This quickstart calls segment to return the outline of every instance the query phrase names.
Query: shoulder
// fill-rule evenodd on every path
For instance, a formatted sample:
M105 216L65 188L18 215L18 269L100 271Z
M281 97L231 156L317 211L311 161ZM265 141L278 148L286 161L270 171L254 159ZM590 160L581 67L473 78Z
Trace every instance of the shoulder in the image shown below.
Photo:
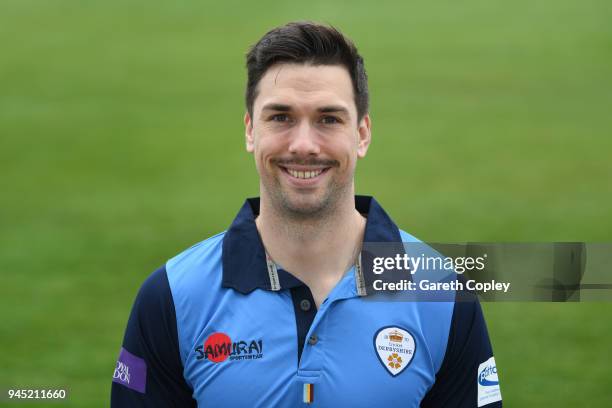
M401 229L399 229L400 235L403 243L404 242L422 242L422 241L409 233Z
M222 285L223 265L222 256L225 231L196 244L167 261L166 270L169 289L175 308L179 342L183 359L188 351L190 346L189 342L195 333L215 311L215 306L226 290Z
M210 278L217 265L217 258L220 264L222 243L225 232L222 232L196 244L170 259L162 266L149 275L141 285L136 300L137 310L143 309L150 309L156 306L160 307L167 304L172 304L175 290L182 285L189 285L193 280Z
M447 301L425 302L419 304L429 319L424 319L424 333L428 334L430 343L437 352L431 354L436 370L436 382L422 402L421 407L442 406L473 407L476 400L479 406L491 403L495 406L501 406L501 395L496 374L490 377L495 379L485 386L478 380L490 372L496 373L495 361L483 313L477 295L465 289L457 289ZM400 230L400 235L406 252L425 257L444 258L445 255L405 231ZM412 278L417 281L424 280L441 282L452 281L465 282L465 278L451 269L442 268L418 272Z
M220 277L222 257L223 240L226 232L224 231L194 245L170 259L166 263L166 269L170 286L173 292L181 287L195 285Z

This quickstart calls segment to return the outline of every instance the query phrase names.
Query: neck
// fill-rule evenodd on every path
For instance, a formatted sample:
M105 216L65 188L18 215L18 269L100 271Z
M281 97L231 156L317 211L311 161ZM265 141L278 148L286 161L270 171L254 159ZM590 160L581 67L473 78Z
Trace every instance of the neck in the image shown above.
M351 190L351 195L339 201L337 207L328 213L317 217L297 219L276 211L271 204L263 195L260 204L260 214L256 221L257 227L265 247L273 260L310 287L326 284L333 286L354 263L362 244L365 227L365 220L356 210L354 204L354 197Z

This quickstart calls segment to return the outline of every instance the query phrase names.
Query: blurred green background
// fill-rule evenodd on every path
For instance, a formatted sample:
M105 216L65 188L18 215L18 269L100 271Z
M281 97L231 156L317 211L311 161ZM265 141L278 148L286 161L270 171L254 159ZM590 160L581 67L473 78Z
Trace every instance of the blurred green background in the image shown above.
M375 195L401 227L422 239L432 241L610 241L612 185L612 3L604 0L469 1L303 1L213 2L180 0L169 2L131 1L1 0L0 5L0 304L0 387L67 386L71 392L67 407L108 406L111 376L133 298L145 276L181 250L227 228L246 196L258 195L258 183L252 158L243 150L244 52L269 28L298 18L333 23L354 39L366 61L370 82L374 141L368 157L358 165L357 192ZM495 352L506 406L612 406L610 356L612 304L490 303L484 305Z

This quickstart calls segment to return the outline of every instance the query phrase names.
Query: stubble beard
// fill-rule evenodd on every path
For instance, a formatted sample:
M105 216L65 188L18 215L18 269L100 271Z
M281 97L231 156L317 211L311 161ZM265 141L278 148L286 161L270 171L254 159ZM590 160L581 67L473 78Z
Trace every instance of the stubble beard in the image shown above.
M275 177L266 182L262 180L262 187L266 192L272 206L277 214L288 221L313 224L324 222L335 215L340 204L348 195L352 201L352 181L348 181L345 183L339 183L332 179L321 196L321 198L316 198L308 197L306 192L302 198L300 194L287 191L282 185L279 179ZM353 180L351 177L347 180Z

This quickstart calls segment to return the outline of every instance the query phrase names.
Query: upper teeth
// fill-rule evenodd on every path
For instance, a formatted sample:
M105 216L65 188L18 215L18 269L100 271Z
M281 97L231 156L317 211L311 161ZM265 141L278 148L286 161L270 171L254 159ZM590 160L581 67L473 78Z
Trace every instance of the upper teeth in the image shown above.
M322 173L323 170L321 169L313 171L297 171L289 169L287 169L290 174L294 177L303 179L307 179L315 177Z

